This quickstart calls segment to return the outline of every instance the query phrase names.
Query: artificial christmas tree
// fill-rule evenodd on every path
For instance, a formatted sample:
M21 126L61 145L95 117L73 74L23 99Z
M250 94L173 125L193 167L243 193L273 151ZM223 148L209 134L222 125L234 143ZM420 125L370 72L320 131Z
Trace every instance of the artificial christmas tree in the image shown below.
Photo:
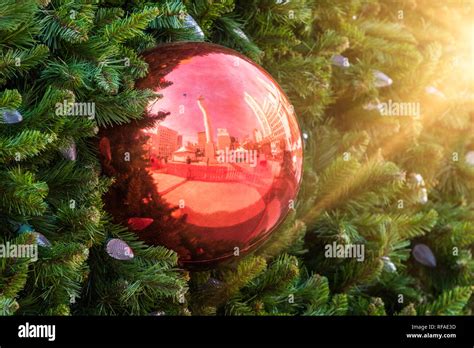
M0 86L0 234L3 244L35 244L33 233L16 234L19 226L27 224L51 242L51 248L40 248L37 262L29 258L0 258L0 312L4 314L122 314L339 315L472 315L474 219L474 170L470 158L474 145L472 35L473 7L463 2L443 5L436 1L327 0L317 1L220 0L112 1L24 1L0 0ZM237 50L263 66L280 84L293 105L303 133L305 155L302 185L292 213L259 249L212 270L185 272L177 266L177 254L161 246L147 246L130 231L113 223L104 210L103 198L113 181L101 175L98 157L108 155L106 141L98 144L97 127L102 131L118 125L137 126L149 101L157 97L152 91L136 89L135 81L147 75L147 66L139 54L162 43L190 40L212 42ZM110 258L106 245L110 238L121 240L133 250L133 259ZM73 105L73 115L57 111L60 105ZM160 229L172 231L178 226L161 221Z

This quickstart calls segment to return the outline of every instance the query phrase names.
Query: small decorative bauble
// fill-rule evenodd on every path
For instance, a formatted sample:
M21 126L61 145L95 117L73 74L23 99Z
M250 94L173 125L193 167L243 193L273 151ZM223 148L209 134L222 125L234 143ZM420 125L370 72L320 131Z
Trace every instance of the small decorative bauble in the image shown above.
M197 38L204 40L205 36L204 32L195 20L191 15L187 14L185 17L184 22L184 27L187 28L192 29L193 33L195 34Z
M220 298L222 298L222 293L225 289L225 283L215 278L210 277L205 283L204 283L200 285L196 288L196 294L202 294L207 297L215 298L215 301L219 301Z
M343 68L347 68L350 67L350 63L347 57L345 57L341 55L334 55L331 59L333 65L338 66Z
M106 252L113 258L119 260L130 260L134 258L134 254L132 250L127 243L120 239L116 238L112 238L107 241L106 246Z
M77 158L77 150L75 142L71 141L71 143L67 146L61 149L60 150L60 151L64 158L71 161L75 161Z
M36 241L39 246L43 247L48 248L52 246L51 242L42 234L38 232L35 232L36 237Z
M144 57L149 66L149 75L136 83L139 88L150 89L163 96L150 102L144 118L131 124L104 130L98 135L103 172L117 179L106 196L106 208L118 222L125 224L143 240L152 245L163 245L178 252L183 266L212 266L220 261L242 255L262 243L283 220L289 210L289 203L296 198L302 173L302 138L292 106L282 90L267 72L244 56L228 48L201 42L185 42L163 45L145 53Z
M305 149L308 143L308 140L310 136L308 132L303 132L302 135L303 142L303 146Z
M370 111L376 110L380 112L383 110L384 106L380 101L379 99L375 99L367 103L363 106L363 109Z
M387 87L393 84L393 80L388 76L382 72L377 70L376 69L373 73L374 77L374 83L377 88L380 88Z
M245 41L249 42L250 41L247 35L239 28L235 28L233 31L241 38Z
M384 270L391 273L396 272L397 269L395 265L388 256L384 256L380 258L383 260L384 266Z
M225 284L221 281L215 278L209 278L204 287L208 288L217 289L221 289L224 285Z
M412 251L413 256L417 262L429 267L436 267L436 260L434 255L430 248L427 245L423 244L419 244L415 245Z
M408 180L408 182L411 186L416 187L424 187L425 185L424 179L423 178L421 174L415 173L410 173Z
M32 233L34 232L34 228L31 225L27 224L21 224L18 228L16 232L19 234L28 233Z
M466 153L465 158L465 162L470 166L474 166L474 151L470 151Z
M423 178L421 174L415 173L411 173L409 174L407 182L410 188L411 187L415 192L417 201L422 204L426 204L428 201L428 192L425 186L425 183Z
M426 204L428 201L428 193L426 188L423 187L418 190L418 202L422 204Z
M83 249L83 253L84 259L87 259L89 255L90 251L89 253L89 249L88 247L84 247Z
M28 224L21 224L17 230L17 233L20 234L30 233L34 235L37 245L43 247L48 248L52 246L51 242L42 234L38 232L36 232L32 226Z
M446 99L446 97L444 93L443 93L435 87L433 86L429 86L425 88L425 93L429 95L432 95L438 98L442 99Z
M18 110L10 109L3 109L1 110L2 118L3 122L7 124L13 124L21 122L24 119Z
M97 224L99 223L101 218L101 214L99 210L97 208L93 207L91 207L90 209L89 207L88 213L87 215L91 222L95 223L93 224Z

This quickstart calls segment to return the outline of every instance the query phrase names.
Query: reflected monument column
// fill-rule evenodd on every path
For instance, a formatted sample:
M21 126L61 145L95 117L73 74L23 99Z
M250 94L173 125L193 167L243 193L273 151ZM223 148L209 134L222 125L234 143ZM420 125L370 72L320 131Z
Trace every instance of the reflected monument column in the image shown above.
M213 136L211 123L208 115L206 110L202 104L205 99L202 95L197 100L198 105L203 115L203 120L205 128L206 138L206 142L204 152L205 152L204 156L207 163L216 163L215 149L215 145L212 138Z

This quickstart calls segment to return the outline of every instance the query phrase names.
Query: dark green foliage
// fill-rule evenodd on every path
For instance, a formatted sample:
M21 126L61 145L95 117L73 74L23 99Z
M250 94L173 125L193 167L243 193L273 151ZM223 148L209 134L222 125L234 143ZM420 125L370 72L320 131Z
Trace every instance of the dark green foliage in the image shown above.
M0 108L19 109L24 121L13 125L0 123L0 234L2 243L20 243L25 237L17 237L16 230L20 224L28 223L52 242L52 248L39 247L39 261L32 262L21 259L0 259L0 299L2 313L65 315L77 313L100 314L145 314L160 309L177 314L182 313L183 307L177 300L178 294L186 291L186 282L177 269L177 255L161 247L152 248L146 246L123 228L113 224L103 210L102 195L107 192L110 181L101 178L93 137L96 132L95 127L126 123L141 117L145 105L154 93L134 89L134 80L146 74L147 66L139 57L139 52L129 42L144 35L144 31L161 13L157 6L144 6L133 11L89 1L53 1L39 4L35 1L2 1L0 8L0 82L3 88L0 95ZM122 238L132 247L135 257L132 261L113 260L105 251L105 241L111 237ZM69 102L95 103L95 117L73 116L58 113L58 106ZM69 161L62 157L60 150L75 141L78 154L77 161Z

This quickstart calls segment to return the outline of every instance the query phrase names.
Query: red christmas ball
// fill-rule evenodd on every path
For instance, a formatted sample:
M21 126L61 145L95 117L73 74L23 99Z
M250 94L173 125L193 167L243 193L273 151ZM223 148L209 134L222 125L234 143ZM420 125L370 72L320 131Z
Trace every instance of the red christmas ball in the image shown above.
M235 255L245 253L264 241L284 218L297 194L302 172L302 141L293 109L283 91L267 72L244 56L228 48L206 43L187 42L162 45L144 54L144 58L149 65L149 75L138 82L138 88L153 90L161 95L150 101L144 119L130 124L101 131L99 146L103 170L108 175L115 177L115 183L107 194L105 206L117 222L124 223L150 245L165 245L179 254L181 264L185 266L201 265L210 266Z

